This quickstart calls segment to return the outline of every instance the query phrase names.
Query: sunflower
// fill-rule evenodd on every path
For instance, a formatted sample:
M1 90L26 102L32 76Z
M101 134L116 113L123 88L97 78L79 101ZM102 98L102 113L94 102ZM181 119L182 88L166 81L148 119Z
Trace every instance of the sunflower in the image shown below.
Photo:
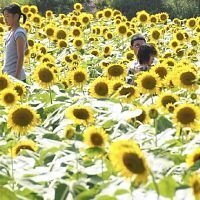
M17 104L18 100L19 102L20 97L19 97L17 92L13 89L9 88L7 88L3 90L0 95L0 99L1 103L5 106L12 106L16 104Z
M53 17L53 15L54 15L52 10L47 10L45 13L45 17L49 19Z
M177 39L173 39L171 40L170 41L169 45L174 51L180 44L180 43Z
M73 121L74 121L75 124L80 124L87 125L93 123L94 123L95 119L94 117L94 113L92 109L90 109L92 108L84 105L74 105L69 107L66 110L65 116Z
M195 197L195 200L200 200L200 174L197 172L196 172L191 176L190 180L190 184L192 188L194 197Z
M29 47L33 47L35 42L34 41L33 39L28 39L28 45Z
M174 123L181 127L189 127L194 130L199 130L200 126L199 122L200 116L200 108L197 106L189 103L186 103L179 105L175 108L173 116L173 119Z
M121 175L127 178L131 178L136 184L141 184L139 183L147 182L148 175L149 173L149 169L146 162L144 155L137 144L133 141L129 140L123 140L121 141L113 142L110 147L109 156L110 159L113 166L116 171L120 172Z
M97 98L107 98L109 96L110 92L110 85L108 79L107 79L103 77L98 77L100 78L96 78L90 85L89 92L92 97Z
M57 29L55 33L54 34L55 39L66 39L67 38L67 34L65 30L63 29Z
M31 5L30 8L30 12L34 14L38 13L38 9L37 6L33 5Z
M157 15L151 15L149 19L151 23L157 23L158 19L156 16Z
M197 161L200 161L200 148L196 148L198 149L195 149L192 153L187 155L186 160L187 165L190 167L194 165Z
M131 61L135 59L135 55L133 51L131 50L130 50L126 52L124 56L125 56L127 60Z
M48 38L49 37L53 37L55 33L55 30L53 26L48 26L45 30L45 32Z
M65 17L62 19L62 23L65 27L66 26L69 24L69 19Z
M117 64L118 63L114 64L109 64L105 71L106 71L106 75L110 78L122 78L126 76L127 72L125 65L121 64Z
M142 23L147 23L149 20L149 14L145 11L144 10L136 13L137 17L137 20Z
M24 150L29 150L34 151L34 152L38 150L37 144L31 140L23 140L19 141L13 148L12 146L11 153L10 151L12 157L17 157L15 156L19 155L20 151L26 149Z
M55 83L56 79L55 73L54 73L52 69L43 65L36 67L36 69L35 69L33 74L33 78L41 87L48 88Z
M77 27L76 27L72 29L72 36L75 37L80 37L82 33L82 32L81 28Z
M139 96L138 89L137 91L136 87L133 86L128 84L124 84L126 85L122 85L118 90L116 95L124 102L130 103L133 100Z
M188 67L189 66L185 67L181 67L174 71L175 75L176 78L175 78L173 83L177 86L189 89L196 89L198 87L195 80L197 79L197 74L196 70L192 69L192 67Z
M174 38L177 40L181 43L185 41L185 36L183 31L178 31L174 34Z
M104 130L104 129L94 126L90 126L92 127L89 127L85 130L83 135L84 141L89 147L103 147L107 141L108 140L108 136Z
M155 105L150 105L148 108L148 115L150 119L154 119L158 118L159 114L158 107Z
M30 7L27 5L22 5L21 8L22 13L26 14L30 11Z
M31 21L36 25L40 26L41 24L42 18L39 14L35 14L31 16Z
M97 49L93 49L90 51L90 55L91 54L98 57L100 53Z
M39 123L39 116L30 106L26 105L19 105L9 110L8 117L8 122L7 124L9 129L10 127L12 131L20 135L24 135L25 134L33 128Z
M162 35L160 30L156 28L152 28L150 31L150 38L152 41L156 41L159 40Z
M81 3L75 3L74 5L74 9L78 11L80 11L84 8L83 7Z
M80 67L76 69L72 71L71 71L69 76L72 83L72 85L77 86L81 86L87 82L88 77L87 70L84 68L80 68Z
M189 18L191 19L187 19L186 24L186 26L192 29L195 29L197 25L196 19L194 18Z
M164 92L160 94L157 100L157 103L159 107L162 107L166 109L168 104L172 104L176 103L179 99L179 96L175 94L173 94L169 92Z
M150 72L155 72L153 73L159 74L157 75L161 78L159 79L164 79L167 75L168 74L168 70L166 66L161 64L158 64L156 65L150 69Z
M166 22L167 21L169 17L168 13L164 12L159 14L159 18L161 22Z
M72 139L75 133L75 129L74 126L70 125L68 125L65 127L64 134L65 138L68 139Z
M134 118L131 118L131 121L135 123L136 122L137 123L138 122L144 124L148 122L149 122L148 110L147 109L145 106L140 106L136 108L139 109L142 111L141 114Z
M112 32L108 31L105 33L105 38L109 40L113 38L113 36Z
M161 82L158 75L156 73L144 72L136 79L136 82L140 91L142 92L140 93L144 93L155 94L159 93L159 87L161 86Z
M118 79L112 81L112 86L111 87L113 92L116 92L119 88L125 84L126 83L122 80Z
M0 91L2 91L4 89L9 87L11 83L11 82L7 74L4 74L0 73Z
M90 17L88 15L84 14L80 16L80 21L83 25L87 26L90 22Z
M66 48L67 46L67 41L65 40L58 40L57 44L58 48Z
M113 15L113 10L109 8L107 8L103 10L103 16L108 19L112 17Z
M78 37L73 39L73 44L75 48L80 49L82 48L84 44L84 40L81 38Z
M125 36L127 34L128 28L126 24L124 23L119 23L121 24L117 25L116 29L117 27L117 33L120 35Z
M112 50L112 46L108 45L109 46L105 46L103 50L104 56L105 57L109 56L110 54L111 56Z

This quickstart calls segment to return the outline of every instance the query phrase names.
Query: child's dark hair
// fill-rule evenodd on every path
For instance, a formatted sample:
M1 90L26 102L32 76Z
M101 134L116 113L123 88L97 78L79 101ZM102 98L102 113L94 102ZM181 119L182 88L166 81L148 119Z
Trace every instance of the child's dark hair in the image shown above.
M9 13L14 14L18 14L19 16L19 20L22 15L23 17L23 23L25 23L27 18L25 14L21 12L21 11L20 7L16 4L11 4L3 8L2 14L3 13L6 11Z
M153 45L149 44L143 44L145 45L141 45L138 51L137 57L140 64L147 64L149 61L151 56L157 56L157 51L155 47Z
M139 34L136 34L132 36L131 41L131 46L133 46L134 42L137 40L144 40L146 43L146 41L143 35Z

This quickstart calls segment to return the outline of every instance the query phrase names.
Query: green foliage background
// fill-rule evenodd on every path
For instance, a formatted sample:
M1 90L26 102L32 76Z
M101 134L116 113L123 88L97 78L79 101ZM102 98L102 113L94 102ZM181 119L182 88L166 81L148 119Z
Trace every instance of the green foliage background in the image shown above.
M151 15L160 12L168 12L171 18L179 17L180 19L193 17L200 16L200 0L52 0L20 0L16 1L10 0L1 0L0 6L3 7L11 2L16 2L20 4L33 4L38 6L43 15L47 9L53 10L56 13L67 13L73 9L73 4L78 2L84 4L84 9L87 11L94 12L100 9L107 7L111 7L119 10L126 16L130 19L135 15L137 11L144 10L148 11Z

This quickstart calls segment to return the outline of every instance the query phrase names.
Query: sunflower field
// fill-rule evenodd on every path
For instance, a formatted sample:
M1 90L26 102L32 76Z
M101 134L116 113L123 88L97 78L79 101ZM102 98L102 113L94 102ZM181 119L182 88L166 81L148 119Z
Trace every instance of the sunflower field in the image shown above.
M156 199L199 200L200 196L200 50L200 17L181 20L177 18L171 20L166 12L152 15L143 10L137 12L136 16L129 20L119 11L108 8L98 11L94 14L86 12L80 3L75 3L73 12L56 15L49 9L44 17L40 15L36 6L32 5L22 5L22 12L26 14L28 18L27 22L21 25L27 30L29 47L26 53L24 66L27 76L27 83L20 82L5 74L0 73L0 200L87 200L91 199L102 200ZM130 47L130 39L136 33L142 33L149 43L153 44L159 53L157 58L159 62L148 71L139 73L135 76L136 86L126 83L127 70L131 62L136 59L134 54ZM3 15L0 15L1 69L4 57L4 41L8 32L8 28L5 24Z

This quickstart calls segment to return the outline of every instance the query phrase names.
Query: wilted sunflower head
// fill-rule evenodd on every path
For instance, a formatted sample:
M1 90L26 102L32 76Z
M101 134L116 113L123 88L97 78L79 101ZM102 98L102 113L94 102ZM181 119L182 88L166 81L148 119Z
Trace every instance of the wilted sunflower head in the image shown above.
M64 133L64 137L67 139L72 139L75 133L75 127L71 125L67 125L65 128Z
M162 79L163 79L167 76L168 70L166 66L161 64L162 65L158 64L160 65L157 65L150 69L152 70L149 71L156 72L154 73L158 74L158 76Z
M20 135L24 135L25 134L33 128L39 123L39 116L30 106L26 105L20 105L11 109L8 114L8 128L12 129L10 130Z
M126 83L122 80L113 80L112 83L112 88L113 92L116 92L119 88L125 84Z
M94 113L91 107L86 106L82 105L73 105L75 106L71 106L66 109L66 113L65 114L66 118L71 119L76 124L80 124L87 125L93 123L95 119L94 117Z
M190 184L192 188L193 192L193 193L195 200L199 200L200 198L200 174L197 172L195 172L190 179Z
M20 151L24 149L26 150L30 150L35 152L35 150L36 152L38 148L36 143L34 141L30 140L23 140L19 141L13 148L12 146L11 153L10 151L12 157L15 157L19 155Z
M19 83L18 84L17 82L12 85L13 88L17 93L19 97L23 97L26 93L26 88L23 84Z
M90 127L89 127L85 130L83 135L84 141L89 147L103 147L107 141L108 137L108 136L104 130L105 129L99 128L101 127L92 126Z
M108 79L107 79L103 77L99 77L101 78L96 78L90 85L89 92L92 97L97 98L107 98L109 96L110 92L110 88Z
M17 93L14 89L7 88L3 90L0 95L0 99L1 103L5 106L12 106L16 104L18 103L16 102L18 102L20 98Z

